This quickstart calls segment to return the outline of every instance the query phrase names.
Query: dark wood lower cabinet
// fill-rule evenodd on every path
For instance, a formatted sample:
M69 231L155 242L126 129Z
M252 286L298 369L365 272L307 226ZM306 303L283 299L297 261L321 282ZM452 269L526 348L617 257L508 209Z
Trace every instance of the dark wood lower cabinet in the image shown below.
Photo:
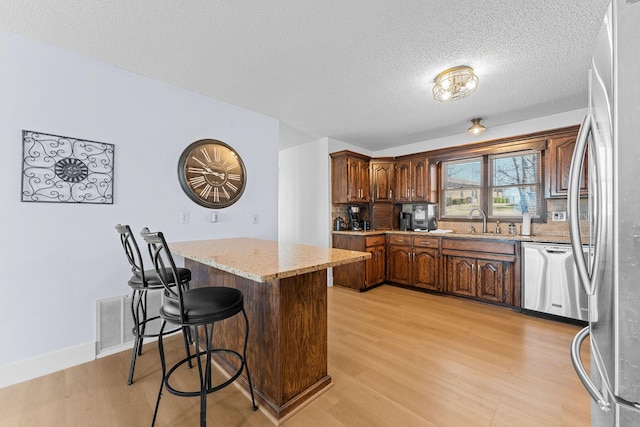
M440 269L439 239L431 237L413 236L406 234L388 234L389 243L388 258L388 280L393 283L422 288L437 291L441 290L439 273Z
M451 256L446 258L447 270L446 268L447 288L453 294L472 297L476 296L476 280L474 272L475 272L475 259Z
M365 261L365 266L366 270L365 275L365 288L367 288L385 282L385 267L386 263L385 256L386 254L385 245L376 245L374 246L366 247L365 251L372 253L372 258Z
M385 233L374 235L350 234L333 234L333 247L343 249L368 252L372 254L371 258L360 262L349 264L343 266L333 267L333 284L339 286L345 287L359 291L363 291L380 284L384 282L386 277L386 242Z
M439 263L440 259L438 250L418 248L414 248L413 273L414 273L413 286L436 291L440 291L439 268Z
M445 239L442 244L446 268L446 284L447 292L456 295L475 298L491 302L516 306L520 307L520 299L516 295L520 290L519 282L516 278L516 270L519 271L519 248L515 242L499 242L484 240L485 241L469 239L463 240Z
M362 262L334 268L334 284L362 291L384 282L465 297L508 306L520 307L520 247L518 242L492 239L435 237L431 235L413 233L382 233L374 235L351 235L343 233L334 235L334 247L353 250L366 251L372 253L372 258Z
M508 279L511 275L507 273L512 269L512 263L507 262L484 260L477 260L477 296L482 299L492 301L504 303L505 287L512 285Z
M501 303L507 303L504 296L508 294L505 289L512 286L512 280L513 263L504 261L488 260L454 256L447 256L447 284L448 288L452 294L471 297L476 297L484 300Z
M388 280L394 283L406 285L412 285L412 268L412 251L410 246L389 245L388 254Z

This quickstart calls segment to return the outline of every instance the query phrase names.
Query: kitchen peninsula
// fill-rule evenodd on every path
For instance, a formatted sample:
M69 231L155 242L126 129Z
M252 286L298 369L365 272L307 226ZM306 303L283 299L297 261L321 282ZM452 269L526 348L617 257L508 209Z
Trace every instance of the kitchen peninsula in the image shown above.
M285 416L331 384L331 379L327 371L327 268L361 261L371 257L369 253L356 251L292 244L249 238L226 239L176 242L169 245L172 252L185 258L185 266L192 271L191 287L222 286L237 288L243 292L250 328L247 356L253 386L260 406L278 422ZM214 337L214 347L239 348L241 341L236 331L241 330L240 318L236 316L217 325ZM224 369L228 362L217 357L218 365ZM245 373L239 382L248 390Z

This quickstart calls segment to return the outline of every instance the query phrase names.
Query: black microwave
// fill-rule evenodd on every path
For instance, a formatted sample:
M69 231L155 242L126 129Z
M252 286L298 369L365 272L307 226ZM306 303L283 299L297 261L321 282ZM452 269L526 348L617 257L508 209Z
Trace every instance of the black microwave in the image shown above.
M425 203L423 204L414 204L412 209L411 224L411 229L416 230L433 230L437 229L437 203Z

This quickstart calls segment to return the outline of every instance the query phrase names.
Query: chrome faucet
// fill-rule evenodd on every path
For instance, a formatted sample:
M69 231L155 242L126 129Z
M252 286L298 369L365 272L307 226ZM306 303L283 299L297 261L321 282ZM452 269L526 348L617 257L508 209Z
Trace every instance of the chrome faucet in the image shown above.
M468 215L468 219L472 219L473 215L474 212L477 211L482 215L483 223L483 228L482 233L486 234L487 232L486 215L484 211L480 209L476 208L475 208L471 210Z

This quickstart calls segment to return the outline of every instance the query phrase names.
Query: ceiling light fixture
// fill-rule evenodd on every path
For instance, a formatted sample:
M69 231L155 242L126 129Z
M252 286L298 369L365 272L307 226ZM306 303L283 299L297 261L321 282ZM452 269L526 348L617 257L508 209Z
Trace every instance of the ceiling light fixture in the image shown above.
M478 85L479 79L475 74L473 68L466 66L458 66L447 69L436 76L435 80L435 84L432 92L435 99L442 102L446 102L460 99L468 96L475 91Z
M486 130L486 127L480 122L484 119L480 118L473 118L475 119L471 119L472 124L467 131L470 135L478 135L482 133Z

